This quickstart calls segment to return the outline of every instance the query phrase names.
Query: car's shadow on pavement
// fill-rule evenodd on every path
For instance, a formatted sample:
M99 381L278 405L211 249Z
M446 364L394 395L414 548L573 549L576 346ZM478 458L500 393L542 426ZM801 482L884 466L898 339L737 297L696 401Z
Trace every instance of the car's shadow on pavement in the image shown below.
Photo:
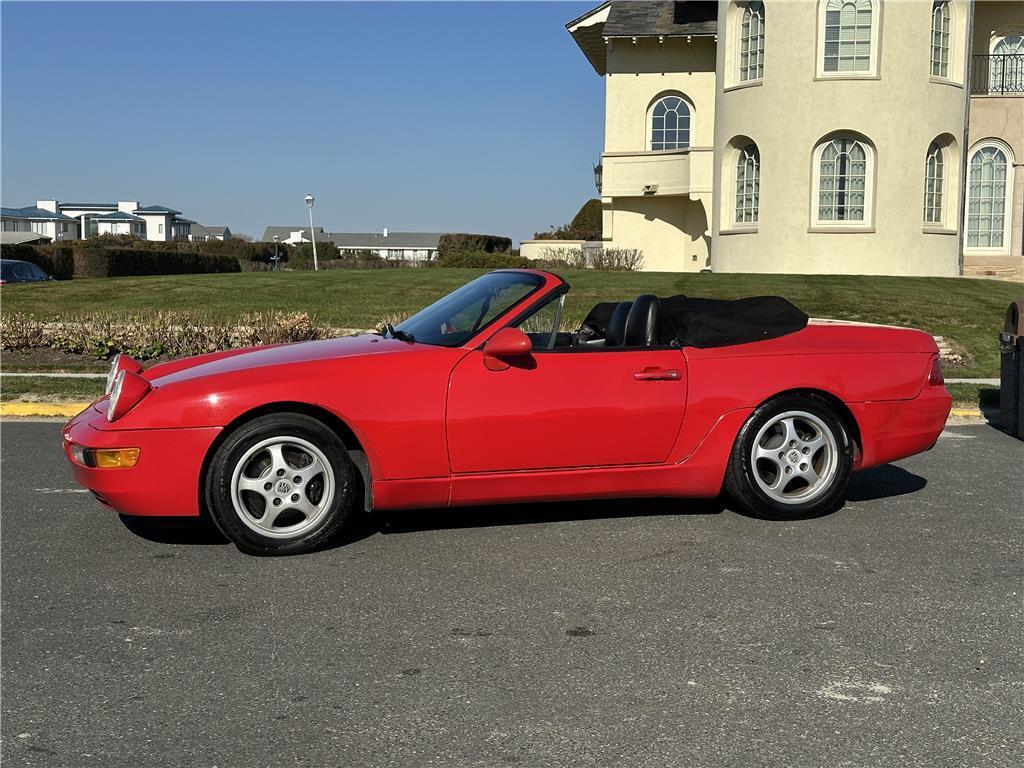
M532 503L478 506L424 510L406 510L376 513L379 523L376 528L383 534L399 534L432 530L519 525L669 515L717 515L726 509L723 499L635 498L610 500Z
M712 499L650 498L511 504L502 505L423 509L356 513L341 535L321 550L327 550L347 546L377 534L390 535L450 529L524 525L591 520L650 517L666 515L717 515L731 508L726 497ZM212 522L205 518L152 518L121 515L120 519L129 531L143 539L157 543L185 545L222 545L228 543ZM847 501L860 502L911 494L924 488L927 480L896 465L884 465L852 474L847 497Z
M122 515L118 515L123 525L133 534L148 541L165 544L210 545L225 544L229 543L212 522L205 518L187 517L152 517Z
M857 502L868 501L910 494L923 489L927 483L926 479L893 464L886 464L851 474L846 497L847 501Z

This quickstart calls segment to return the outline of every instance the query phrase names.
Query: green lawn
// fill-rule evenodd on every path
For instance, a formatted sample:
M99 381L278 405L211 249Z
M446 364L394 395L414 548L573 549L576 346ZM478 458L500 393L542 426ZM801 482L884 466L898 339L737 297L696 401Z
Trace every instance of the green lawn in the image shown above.
M0 376L0 400L7 402L21 400L35 400L83 402L93 400L103 394L105 378L69 378L6 376Z
M945 385L953 398L955 408L962 408L999 407L999 387L994 386L962 383L949 383Z
M273 310L307 310L321 322L338 327L371 328L384 316L409 314L483 272L469 269L392 269L162 276L94 279L3 287L3 312L26 312L50 318L101 311L132 312L158 309L197 312L230 319L246 312ZM1008 303L1024 294L1021 284L969 279L727 274L625 273L570 271L563 274L574 287L567 303L567 317L577 322L596 301L630 298L642 293L673 294L726 298L768 294L782 295L813 316L855 320L916 327L951 340L974 358L974 363L955 372L960 376L998 376L998 335Z

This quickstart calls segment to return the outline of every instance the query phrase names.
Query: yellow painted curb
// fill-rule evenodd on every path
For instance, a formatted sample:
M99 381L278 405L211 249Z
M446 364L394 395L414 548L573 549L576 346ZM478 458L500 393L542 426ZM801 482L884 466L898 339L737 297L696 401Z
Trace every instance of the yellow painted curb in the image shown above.
M984 414L978 409L957 409L955 408L950 410L950 415L961 417L972 417L970 416L980 417Z
M90 406L90 402L51 403L41 402L37 403L25 402L5 402L0 404L0 416L33 416L70 417L75 415Z

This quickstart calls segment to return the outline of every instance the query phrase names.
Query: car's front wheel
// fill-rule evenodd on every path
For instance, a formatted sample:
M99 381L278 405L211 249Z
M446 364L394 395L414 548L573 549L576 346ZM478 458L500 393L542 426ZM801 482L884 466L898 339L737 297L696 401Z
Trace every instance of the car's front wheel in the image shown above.
M355 470L343 444L335 433L320 421L302 414L276 413L254 419L232 432L217 449L209 465L206 482L206 496L211 517L222 532L243 551L254 554L296 554L316 549L336 534L350 515L355 491Z
M842 506L853 462L853 446L842 420L832 405L823 399L811 396L786 396L766 403L755 411L741 429L733 449L726 477L726 491L748 512L769 519L799 519L829 514Z

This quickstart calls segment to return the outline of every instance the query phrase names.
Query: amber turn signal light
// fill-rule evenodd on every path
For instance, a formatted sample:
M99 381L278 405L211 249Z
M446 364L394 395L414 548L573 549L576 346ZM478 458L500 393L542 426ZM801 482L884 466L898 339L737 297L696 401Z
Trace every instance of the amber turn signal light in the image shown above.
M95 449L74 445L71 448L71 454L74 460L83 465L92 468L131 468L137 464L140 452L140 448L102 449Z

